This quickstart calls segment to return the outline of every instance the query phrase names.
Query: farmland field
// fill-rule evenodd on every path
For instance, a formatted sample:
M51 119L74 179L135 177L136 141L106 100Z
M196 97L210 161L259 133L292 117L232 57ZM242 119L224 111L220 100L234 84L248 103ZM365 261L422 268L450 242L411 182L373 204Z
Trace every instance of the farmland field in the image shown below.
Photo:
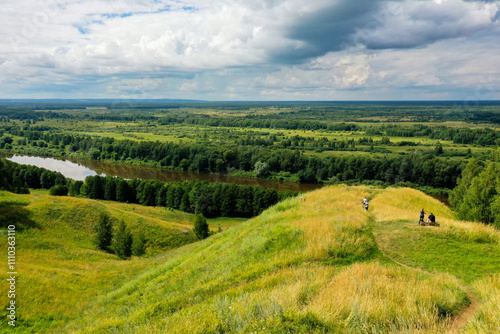
M19 105L0 103L0 133L2 137L0 147L4 152L43 156L78 158L186 171L223 174L283 181L326 184L345 182L388 184L404 183L410 186L451 189L468 160L473 157L483 161L488 160L493 148L500 143L500 105L494 102L481 104L470 110L451 102L304 103L167 103L151 102L122 104L89 101L69 105L55 102ZM360 165L367 165L371 172L359 172ZM412 169L404 172L405 164L412 164ZM165 156L165 149L174 153ZM259 161L261 168L255 168ZM354 164L354 170L348 169Z

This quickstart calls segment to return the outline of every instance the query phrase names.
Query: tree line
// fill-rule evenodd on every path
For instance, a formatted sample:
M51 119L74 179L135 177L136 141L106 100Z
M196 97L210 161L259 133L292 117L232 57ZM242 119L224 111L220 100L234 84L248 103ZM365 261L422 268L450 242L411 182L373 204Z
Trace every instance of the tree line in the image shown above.
M206 217L252 217L257 215L267 208L286 198L297 195L297 192L287 191L279 191L262 187L217 183L210 183L206 181L193 181L166 183L155 180L141 180L137 179L129 180L115 177L89 176L83 181L77 181L64 177L61 173L49 171L35 166L17 164L4 159L0 159L0 188L20 193L29 193L28 188L39 189L50 189L51 195L61 195L80 196L92 199L107 200L129 203L135 203L148 206L161 206L197 214L202 214Z
M149 164L158 167L199 172L226 173L232 170L239 170L247 172L255 172L255 167L258 162L266 164L268 173L287 173L296 174L301 182L310 183L328 182L332 180L361 182L365 180L375 180L391 184L402 182L410 182L421 185L442 188L453 188L463 168L463 161L445 161L431 153L417 152L397 157L353 156L337 156L323 157L307 156L296 150L247 146L223 146L152 141L115 140L108 137L75 136L70 134L55 134L21 130L17 135L23 135L29 140L39 139L50 142L61 156L65 156L67 151L81 157L97 160L107 160L119 162L132 161ZM267 177L264 172L260 177Z
M374 135L378 134L393 137L427 137L433 139L444 140L451 141L456 144L465 144L483 146L500 146L500 131L487 128L474 129L466 128L456 128L441 126L436 126L432 127L424 125L405 126L395 125L386 125L376 128L367 129L367 134Z
M177 124L200 125L214 127L227 127L250 128L267 128L274 129L297 130L317 130L340 131L352 132L361 130L361 127L355 124L345 123L327 123L318 121L283 119L274 119L268 116L257 118L254 116L250 116L235 118L225 118L211 117L207 115L186 116L170 115L161 117L157 120L160 125Z
M52 171L34 166L28 165L21 165L4 159L0 159L0 189L1 189L21 194L26 194L30 192L28 188L39 189L50 189L56 186L61 186L66 187L68 180L61 173Z
M80 195L92 199L109 200L130 203L136 203L148 206L162 206L190 213L200 214L209 218L222 216L229 217L252 217L258 215L265 209L288 197L296 196L298 192L284 191L260 187L241 185L217 183L210 183L206 181L192 181L165 183L155 180L126 180L121 178L97 176L88 176L84 181L73 181L69 187L69 195Z

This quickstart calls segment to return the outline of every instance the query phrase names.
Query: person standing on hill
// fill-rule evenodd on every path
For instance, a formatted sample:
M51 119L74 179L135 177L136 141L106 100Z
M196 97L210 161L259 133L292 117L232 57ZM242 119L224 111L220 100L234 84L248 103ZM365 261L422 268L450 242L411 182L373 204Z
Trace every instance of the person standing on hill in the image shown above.
M425 214L424 208L422 208L422 210L420 212L420 217L419 224L423 222L424 222L424 218Z

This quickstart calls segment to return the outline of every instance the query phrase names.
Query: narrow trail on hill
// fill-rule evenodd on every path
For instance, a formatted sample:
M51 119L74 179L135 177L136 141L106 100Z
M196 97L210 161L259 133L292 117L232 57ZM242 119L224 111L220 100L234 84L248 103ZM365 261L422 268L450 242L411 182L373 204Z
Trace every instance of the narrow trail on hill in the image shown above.
M448 324L448 333L453 334L458 333L461 328L471 319L478 308L479 304L476 298L467 290L464 290L471 302L468 307L464 309L458 314L450 319L451 321L449 326Z
M465 288L464 291L471 302L468 306L461 310L459 314L453 316L449 319L445 333L450 334L454 334L458 333L461 328L471 319L478 308L479 304L477 300L473 294L469 290ZM416 270L424 273L432 276L432 273L416 267L411 267L395 259L387 254L381 246L381 243L379 238L378 233L373 233L373 236L378 248L384 257L399 265L408 269ZM372 216L372 224L376 223L375 219Z

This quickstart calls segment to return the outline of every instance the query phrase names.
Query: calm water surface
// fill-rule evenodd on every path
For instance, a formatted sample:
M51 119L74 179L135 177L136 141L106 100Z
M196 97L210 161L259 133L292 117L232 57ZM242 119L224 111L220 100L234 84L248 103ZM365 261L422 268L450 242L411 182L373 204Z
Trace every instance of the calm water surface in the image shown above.
M61 159L19 155L7 156L8 160L21 164L28 165L33 165L55 171L59 172L66 177L76 180L83 180L88 176L94 175L109 176L115 176L130 179L159 180L163 182L177 182L197 180L202 180L210 182L234 183L236 184L258 186L269 188L273 188L277 190L308 191L320 188L320 185L273 181L251 178L239 177L207 173L201 173L181 171L176 171L158 168L127 165L88 160L66 159Z
M179 182L197 180L202 180L210 182L233 183L243 185L259 186L279 190L287 190L304 192L320 188L321 185L273 181L258 179L215 174L178 171L149 167L126 165L104 162L88 160L66 159L62 159L17 155L8 155L7 160L26 165L33 165L62 173L66 177L76 180L83 180L88 176L98 175L105 176L115 176L130 179L159 180L163 182ZM448 196L440 195L434 195L434 197L450 207Z

